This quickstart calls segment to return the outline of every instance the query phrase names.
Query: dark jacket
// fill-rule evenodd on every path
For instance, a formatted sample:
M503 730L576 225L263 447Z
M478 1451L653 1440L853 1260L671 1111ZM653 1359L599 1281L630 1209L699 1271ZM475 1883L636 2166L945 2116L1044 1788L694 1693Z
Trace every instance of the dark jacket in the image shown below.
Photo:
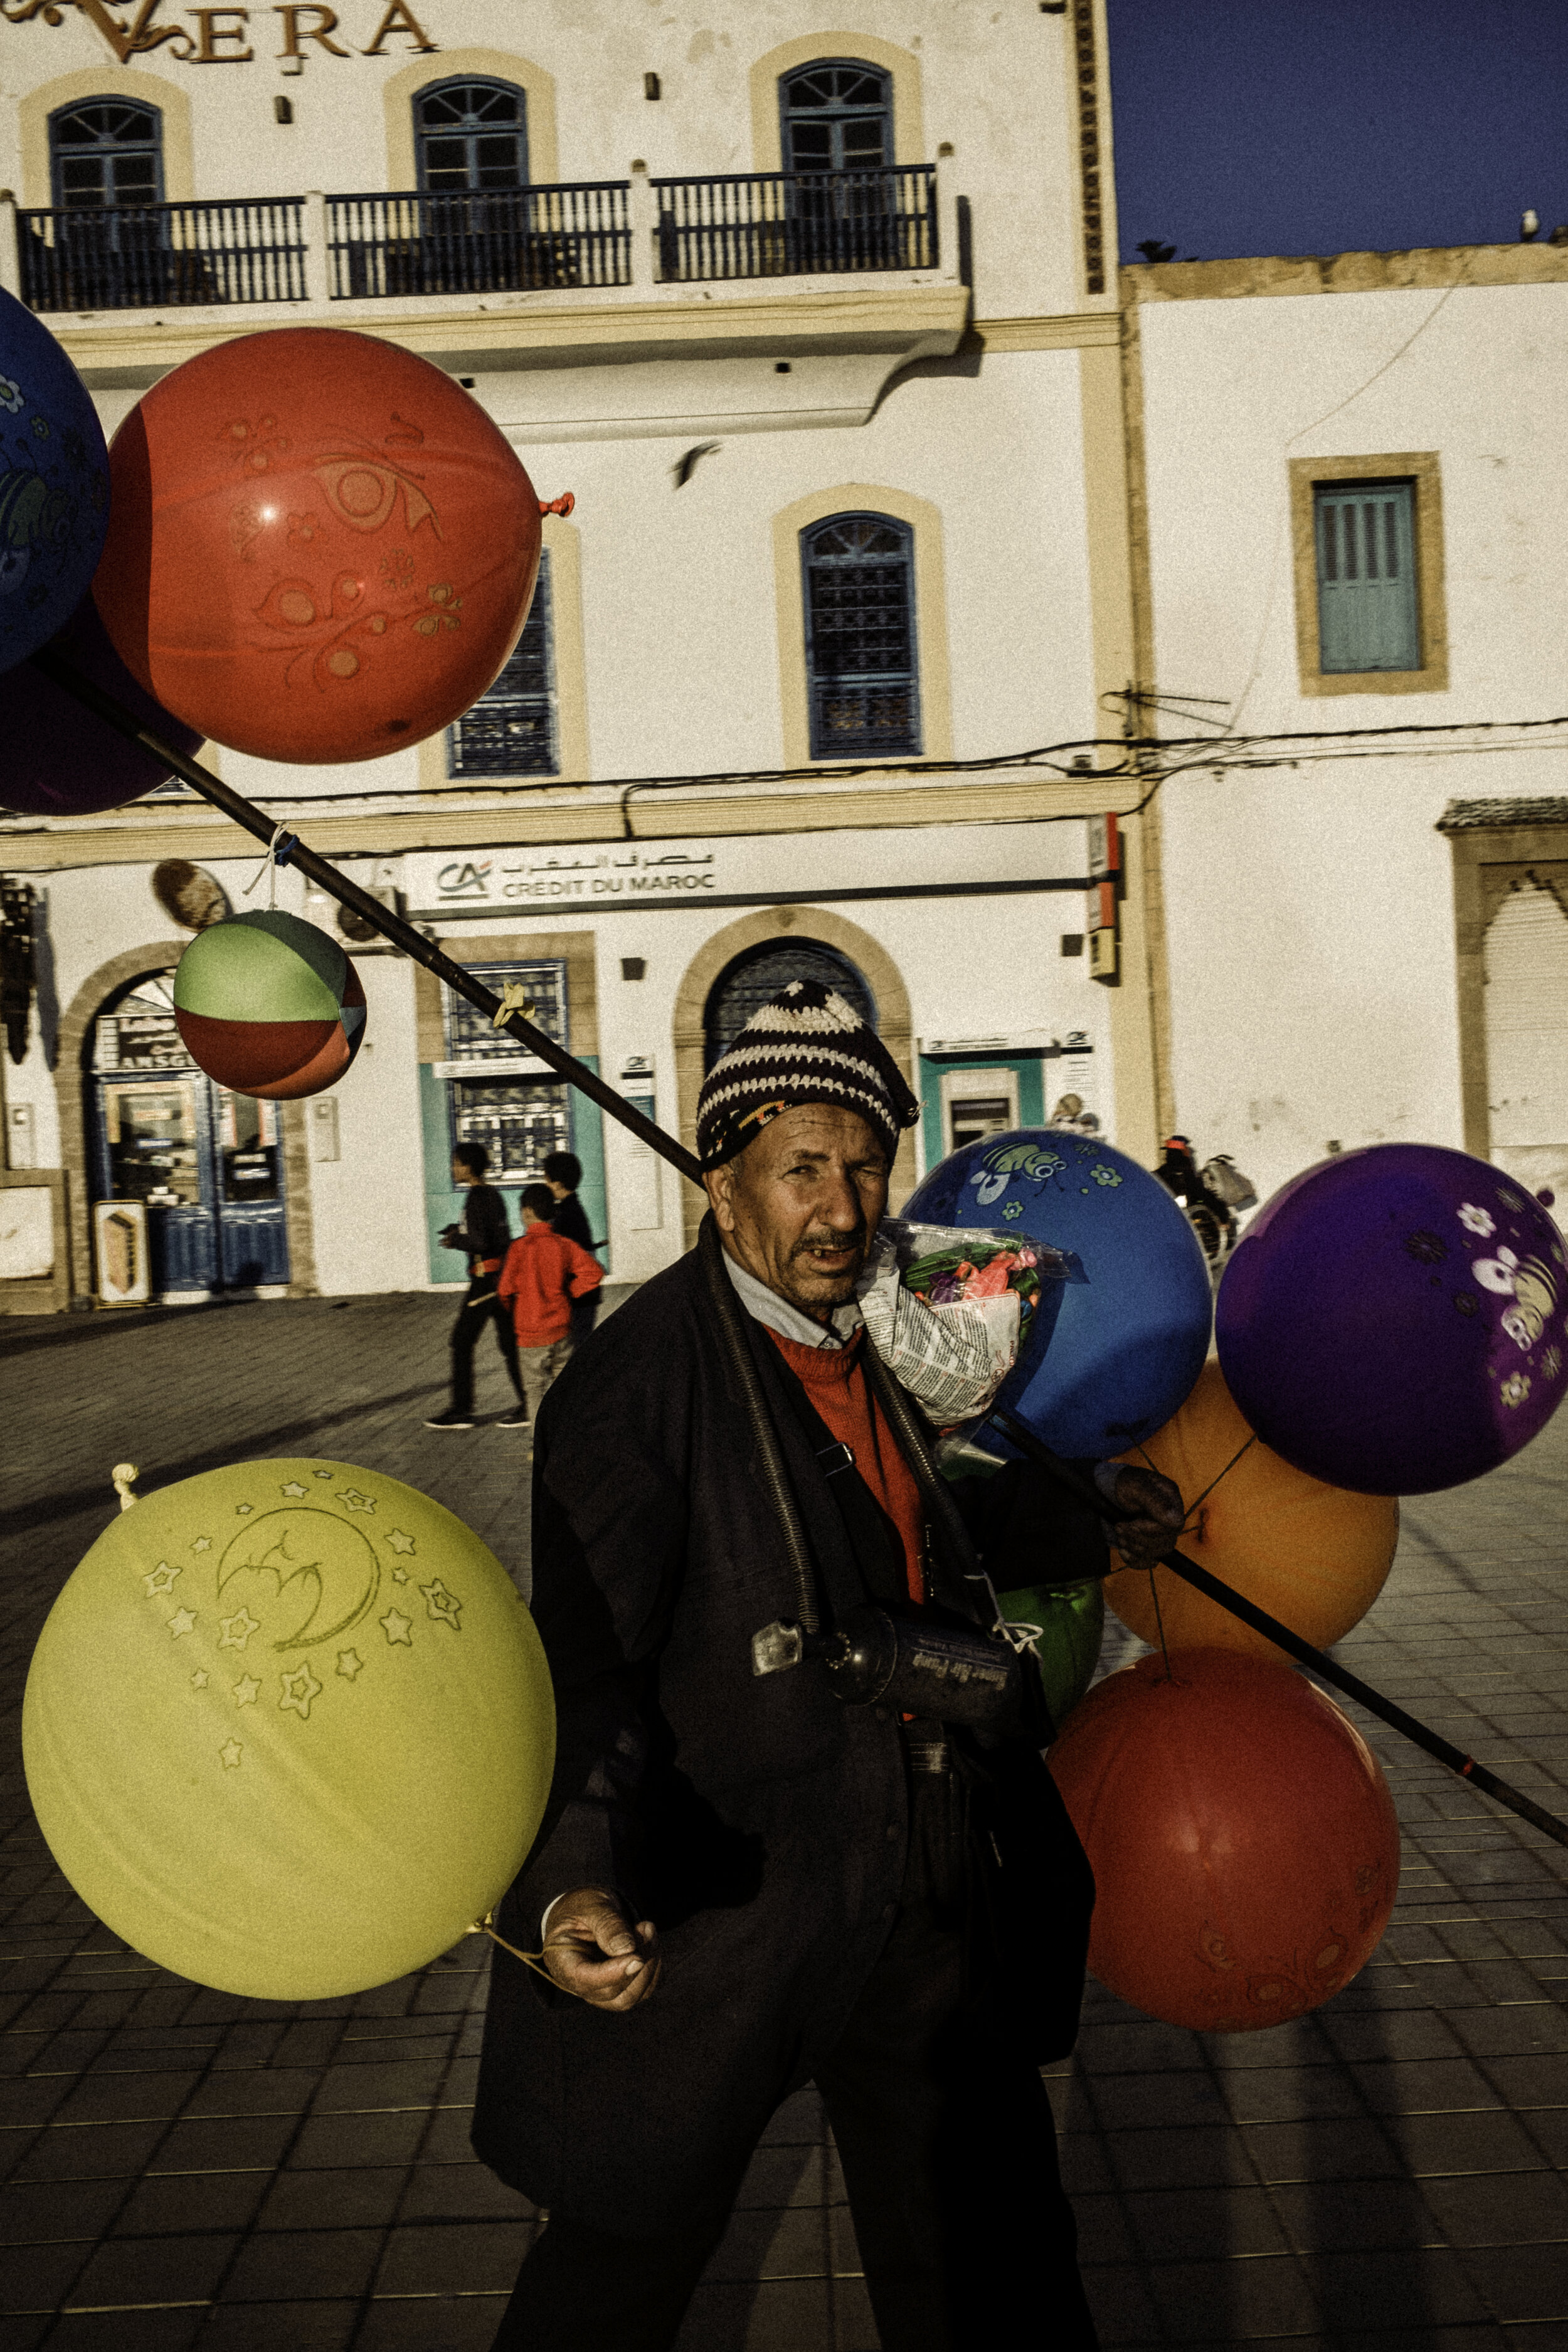
M577 1193L574 1191L553 1204L548 1220L552 1229L584 1250L593 1250L595 1246L590 1225Z
M752 1635L794 1612L785 1547L759 1476L752 1429L731 1390L696 1251L640 1289L574 1356L542 1406L535 1439L532 1607L553 1675L560 1721L555 1777L541 1835L497 1922L509 1942L537 1951L542 1911L556 1894L594 1884L615 1889L662 1931L663 1973L652 1996L626 2014L596 2012L496 1949L472 2137L481 2158L533 2200L621 2235L651 2235L730 2199L767 2118L835 2042L889 1933L904 1874L908 1809L902 1739L889 1709L846 1706L811 1663L759 1678L752 1673ZM1026 1746L973 1757L973 1847L992 1879L974 1893L1022 1993L1016 2031L1041 2061L1068 2050L1075 2036L1093 1882L1066 1813L1036 1750ZM742 1318L828 1604L838 1614L866 1599L868 1581L789 1395L783 1360L763 1329ZM935 1561L957 1606L951 1565Z
M488 1184L475 1184L468 1189L461 1224L448 1230L451 1237L447 1245L468 1252L470 1276L478 1276L484 1260L504 1260L511 1241L505 1199L500 1192Z

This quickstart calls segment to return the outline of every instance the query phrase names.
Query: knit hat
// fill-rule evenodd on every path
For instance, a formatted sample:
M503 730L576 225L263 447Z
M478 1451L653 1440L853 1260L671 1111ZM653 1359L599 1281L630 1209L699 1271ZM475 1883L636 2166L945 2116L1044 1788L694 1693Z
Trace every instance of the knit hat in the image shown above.
M892 1158L900 1130L916 1123L920 1108L887 1048L842 995L814 980L793 980L753 1014L734 1043L710 1071L698 1098L697 1149L703 1169L716 1168L731 1160L780 1112L814 1102L841 1105L862 1115L876 1129Z

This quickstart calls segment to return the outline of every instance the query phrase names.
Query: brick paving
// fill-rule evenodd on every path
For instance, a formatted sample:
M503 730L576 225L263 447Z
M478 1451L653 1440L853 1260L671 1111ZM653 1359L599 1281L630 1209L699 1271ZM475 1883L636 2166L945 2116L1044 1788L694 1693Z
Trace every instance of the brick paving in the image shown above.
M116 2352L482 2352L532 2232L531 2210L470 2158L467 2137L486 1963L468 1942L418 1976L348 2001L263 2005L205 1991L141 1961L92 1918L56 1874L27 1810L16 1738L22 1685L36 1630L66 1574L113 1512L110 1465L136 1460L148 1486L255 1453L329 1454L407 1479L461 1513L527 1589L526 1440L491 1426L444 1436L419 1425L443 1395L448 1299L417 1295L6 1324L0 1376L6 1610L0 1629L0 1825L5 1858L0 1950L0 2352L114 2346ZM1200 2037L1152 2023L1092 1987L1079 2054L1052 2076L1066 2172L1079 2210L1089 2289L1107 2345L1290 2343L1568 2352L1568 1856L1371 1723L1405 1837L1402 1895L1388 1937L1359 1980L1313 2017L1254 2036ZM1568 1420L1479 1486L1409 1505L1394 1576L1371 1616L1341 1648L1359 1671L1558 1811L1568 1810L1568 1590L1563 1568ZM681 2338L681 2352L873 2352L876 2343L830 2141L809 2091L776 2116ZM494 1421L510 1399L494 1351L480 1356L479 1411ZM1118 1635L1106 1666L1141 1646Z

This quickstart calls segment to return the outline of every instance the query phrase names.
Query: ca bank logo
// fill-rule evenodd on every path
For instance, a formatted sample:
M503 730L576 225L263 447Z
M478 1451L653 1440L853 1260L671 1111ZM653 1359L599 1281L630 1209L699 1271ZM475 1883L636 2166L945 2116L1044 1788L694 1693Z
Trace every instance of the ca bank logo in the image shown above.
M438 872L437 878L437 892L442 899L484 899L488 898L492 860L487 859L478 863L468 860L451 862Z

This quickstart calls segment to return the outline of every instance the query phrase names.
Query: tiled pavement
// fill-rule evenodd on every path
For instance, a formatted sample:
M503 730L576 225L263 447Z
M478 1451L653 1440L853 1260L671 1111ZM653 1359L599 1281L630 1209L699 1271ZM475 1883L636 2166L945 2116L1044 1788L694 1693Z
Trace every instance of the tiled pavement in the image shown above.
M64 1577L110 1514L110 1465L137 1460L148 1486L248 1453L329 1454L409 1479L460 1511L520 1578L527 1573L524 1445L494 1427L439 1437L419 1426L440 1390L450 1301L410 1297L0 1325L4 1572L4 1969L0 1972L0 2351L201 2347L201 2352L481 2352L531 2232L528 2209L470 2158L466 2137L485 1968L469 1944L416 1978L351 2001L265 2006L202 1991L140 1961L90 1918L54 1872L27 1811L16 1738L22 1682L36 1628ZM1568 1856L1370 1724L1405 1825L1404 1884L1394 1927L1363 1978L1314 2018L1251 2037L1201 2037L1163 2028L1093 1990L1079 2054L1052 2084L1092 2296L1108 2345L1261 2343L1568 2352ZM1410 1505L1394 1580L1344 1648L1362 1673L1557 1810L1567 1810L1568 1422L1480 1486ZM682 2352L866 2352L876 2345L830 2146L809 2092L778 2116L682 2337ZM480 1408L497 1415L510 1401L493 1357L482 1373Z

